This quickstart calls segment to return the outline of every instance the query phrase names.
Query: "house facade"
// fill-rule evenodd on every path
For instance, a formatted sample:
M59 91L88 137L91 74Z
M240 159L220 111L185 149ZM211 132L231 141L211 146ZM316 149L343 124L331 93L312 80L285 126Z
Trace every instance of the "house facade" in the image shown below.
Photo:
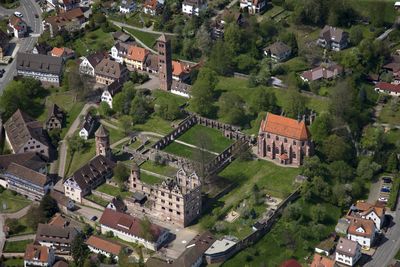
M88 140L92 135L94 130L97 123L97 122L96 118L89 113L88 112L85 116L83 121L81 130L79 131L79 135L81 139Z
M138 218L127 214L115 211L109 209L105 209L101 217L99 222L101 226L101 230L102 234L106 234L107 232L111 232L117 237L125 241L139 244L151 250L156 251L166 242L169 236L169 231L166 229L153 223L149 222L149 234L146 238L143 234L142 225L143 225L142 220Z
M102 84L105 85L109 85L116 81L116 80L120 80L121 82L125 82L129 77L129 73L127 68L123 65L115 61L105 58L95 67L96 83Z
M340 51L344 49L348 46L348 42L349 34L341 29L327 25L321 30L317 43L321 47L335 51Z
M7 29L7 33L17 38L22 38L26 36L28 28L26 22L21 18L20 18L13 14L13 15L10 16L8 25Z
M324 63L317 67L310 70L304 71L300 76L300 77L303 81L304 82L311 82L323 79L325 79L329 80L334 79L343 73L344 71L343 67L335 63Z
M278 41L264 48L264 55L271 58L273 61L277 62L281 62L287 60L291 55L291 48L287 45L284 43L280 41Z
M88 247L90 251L96 254L101 254L108 258L112 257L116 260L118 261L118 256L120 253L122 249L121 245L102 238L94 235L93 235L88 238L86 242L85 242Z
M44 128L47 130L60 129L63 127L64 119L65 116L63 111L62 111L60 107L55 104L54 104L49 108L48 117L47 119L46 119Z
M71 249L71 245L74 239L78 232L75 228L68 226L53 225L49 224L44 224L40 223L38 226L35 239L35 242L43 246L54 249L56 253L69 253Z
M43 124L35 120L20 110L18 109L6 122L4 125L5 133L5 139L14 154L29 152L36 152L48 159L50 158L52 148L49 142L48 137L43 128Z
M267 0L240 0L240 9L243 10L247 10L249 14L254 15L263 11L264 11L267 5Z
M26 247L24 257L24 267L52 267L55 260L55 257L54 250L51 248L44 246L32 244L28 244Z
M39 80L43 83L58 86L60 85L63 67L63 62L62 58L54 57L46 55L36 54L31 54L19 52L17 54L17 62L16 64L17 74L26 77L31 77L37 80Z
M135 2L132 0L122 0L120 5L119 8L119 12L124 14L128 14L134 11L136 7Z
M47 17L43 22L43 27L45 30L49 29L51 37L55 37L59 32L64 30L68 32L75 32L81 29L86 20L82 9L78 7L64 12L60 12L54 16Z
M162 4L157 0L146 0L144 4L143 9L144 13L149 15L153 16L157 15L161 11L163 4Z
M313 145L309 131L304 121L300 121L270 113L267 113L266 119L261 122L258 138L258 157L265 158L278 162L279 164L299 166L303 164L304 158L313 155Z
M341 237L338 242L336 249L335 256L335 260L339 263L340 263L344 264L348 266L354 266L361 257L362 256L361 251L361 247L357 242Z
M122 64L125 63L128 67L139 70L145 70L145 65L147 57L148 56L150 52L146 49L132 44L121 43L117 43L116 45L111 48L111 57L117 62Z
M400 94L400 84L395 84L384 82L378 82L375 86L374 90L379 93L387 94L393 96L399 96Z
M193 15L198 17L201 11L206 9L207 7L207 3L203 0L184 0L182 4L182 13L188 15L192 16Z
M383 224L385 219L385 208L374 205L364 201L358 201L356 204L351 207L347 215L347 217L354 218L361 218L373 221L377 230L381 230Z
M373 221L366 219L358 218L355 218L351 219L347 234L347 238L354 241L358 242L361 246L362 248L366 249L370 249L373 244L374 241L376 236L376 230L375 225Z
M81 74L88 75L94 77L95 77L95 67L106 57L105 53L101 52L99 52L90 55L86 57L82 57L80 58L81 60L79 67L79 71Z
M187 173L184 169L180 169L177 173L174 179L164 181L160 184L150 185L145 183L141 180L139 167L134 163L129 180L129 188L132 192L141 194L147 198L152 205L151 208L151 212L174 223L183 227L187 226L200 216L201 210L201 181L195 172L191 173Z
M101 100L102 102L106 102L110 107L111 108L113 107L112 100L113 102L113 97L122 90L123 85L118 79L111 84L105 87L101 96Z

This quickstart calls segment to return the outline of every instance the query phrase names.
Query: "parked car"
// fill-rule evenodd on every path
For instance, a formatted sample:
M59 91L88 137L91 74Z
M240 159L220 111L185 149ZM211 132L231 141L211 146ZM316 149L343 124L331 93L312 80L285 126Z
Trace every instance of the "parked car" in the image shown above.
M14 15L19 18L22 18L23 17L22 13L21 13L17 11L13 13L15 14Z
M35 14L35 18L39 18L39 15L37 14Z
M383 177L383 179L382 179L384 182L385 183L391 184L392 183L392 179L389 177Z
M382 187L381 192L385 192L389 193L390 191L390 189L388 188L383 188Z
M381 196L378 200L382 202L387 202L388 200L388 198L382 197Z
M93 216L90 218L91 221L95 221L99 218L97 216Z

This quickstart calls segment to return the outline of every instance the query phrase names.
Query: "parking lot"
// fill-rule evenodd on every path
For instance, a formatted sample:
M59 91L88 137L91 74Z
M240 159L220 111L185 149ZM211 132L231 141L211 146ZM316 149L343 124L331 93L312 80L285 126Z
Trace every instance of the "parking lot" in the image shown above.
M380 182L378 199L377 199L378 201L386 204L388 202L389 196L391 191L393 178L390 176L384 176L380 178Z

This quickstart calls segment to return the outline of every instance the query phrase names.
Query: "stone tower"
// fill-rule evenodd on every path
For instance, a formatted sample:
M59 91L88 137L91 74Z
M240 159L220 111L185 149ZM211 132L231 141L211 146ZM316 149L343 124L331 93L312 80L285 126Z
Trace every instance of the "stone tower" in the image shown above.
M159 77L160 85L160 89L167 91L171 90L172 80L172 59L171 46L170 39L169 41L163 33L157 40L157 49L159 54L158 57Z
M100 125L100 126L96 132L95 133L96 153L96 155L102 155L105 157L110 159L111 157L111 151L109 138L109 134L108 130L103 127L103 125Z

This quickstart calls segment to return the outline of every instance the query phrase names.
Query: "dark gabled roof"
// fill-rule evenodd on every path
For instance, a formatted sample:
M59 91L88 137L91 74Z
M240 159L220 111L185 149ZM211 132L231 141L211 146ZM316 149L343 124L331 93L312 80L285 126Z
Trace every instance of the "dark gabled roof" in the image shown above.
M116 80L106 87L105 88L104 90L109 92L112 97L121 91L123 86L123 82L118 79L119 80Z
M98 53L91 54L86 57L86 58L92 66L93 67L95 68L101 61L102 60L106 57L106 53L104 52L96 52Z
M31 71L44 73L57 75L61 75L62 70L63 62L62 58L39 54L33 54L18 52L17 55L17 67L16 65L17 70L26 71Z
M291 48L287 45L284 43L280 41L278 41L264 48L264 51L270 51L272 54L277 55L281 55L287 53L291 51Z
M173 264L175 266L191 266L201 257L202 257L205 252L208 248L212 246L216 239L215 238L209 231L207 231L201 234L197 234L188 245L183 253Z
M48 55L49 52L53 49L49 44L45 43L39 43L35 45L36 51L37 49L38 54Z
M33 170L38 171L46 166L46 162L35 152L27 152L25 153L10 154L4 155L0 155L0 169L7 169L11 163L15 163L21 165L25 167Z
M96 118L93 116L88 112L85 116L83 124L82 129L85 129L90 135L90 133L93 129L94 125L96 122Z
M146 59L145 65L151 70L154 71L158 71L158 55L153 54L149 54Z
M114 39L124 42L128 41L130 38L130 36L121 31L116 31L118 32L115 32L112 34Z
M60 121L63 120L64 116L64 112L62 111L60 107L55 104L53 104L49 107L48 118L49 119L55 117L59 119Z
M15 176L41 187L43 187L49 183L51 182L48 176L44 174L40 173L28 168L21 165L15 163L11 163L7 168L7 172L14 175Z
M61 192L58 191L54 189L50 191L50 196L55 200L56 200L59 205L66 207L68 206L68 202L71 200Z
M96 65L95 70L95 74L98 75L109 77L115 79L119 79L123 73L127 70L125 66L115 61L113 61L107 58L104 58L101 62Z
M38 226L36 236L36 241L49 242L54 242L66 244L71 244L77 233L76 229L72 227L68 227L54 225L44 224L40 223Z
M14 151L18 152L26 143L31 138L32 138L48 146L48 140L42 128L42 124L29 116L20 110L18 109L7 121L4 125L5 130L7 134L9 140Z
M86 164L73 173L73 174L70 178L74 180L82 190L90 188L90 184L99 179L103 179L106 173L110 173L115 166L115 163L101 155L98 155L91 160Z
M325 26L321 31L319 35L319 38L324 39L327 41L333 41L339 43L341 42L344 37L347 37L347 32L346 32L339 28L330 26L329 25L325 25Z

